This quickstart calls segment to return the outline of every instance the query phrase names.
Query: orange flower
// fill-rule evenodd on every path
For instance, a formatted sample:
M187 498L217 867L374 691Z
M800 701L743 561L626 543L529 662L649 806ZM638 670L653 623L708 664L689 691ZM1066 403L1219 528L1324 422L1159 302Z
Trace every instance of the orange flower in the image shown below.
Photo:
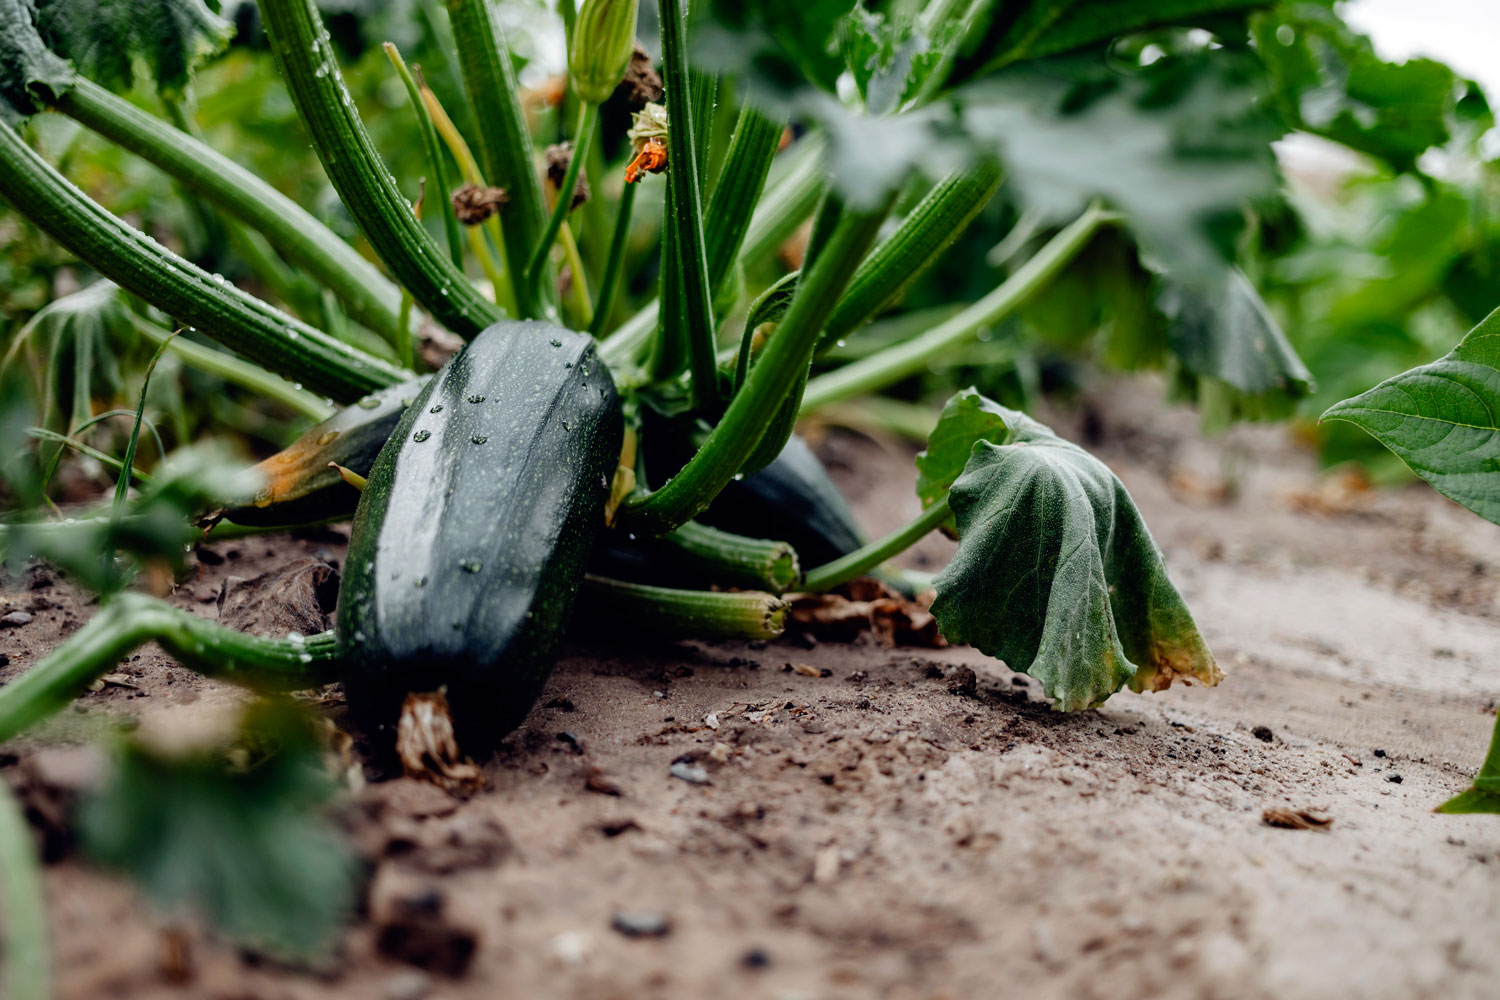
M625 183L633 183L640 179L643 172L661 173L667 166L667 146L660 138L651 138L644 141L636 155L625 168Z

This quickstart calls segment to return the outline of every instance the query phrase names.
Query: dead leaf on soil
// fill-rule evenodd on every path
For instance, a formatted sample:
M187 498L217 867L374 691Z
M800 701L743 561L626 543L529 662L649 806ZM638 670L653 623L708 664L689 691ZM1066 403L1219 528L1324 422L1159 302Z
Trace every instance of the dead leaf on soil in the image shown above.
M1269 826L1286 829L1327 831L1333 823L1333 818L1310 810L1296 810L1280 807L1272 807L1265 810L1262 815L1262 822Z
M483 785L483 777L478 767L466 758L462 758L455 739L449 707L444 692L410 693L404 702L398 724L396 748L406 776L428 781L450 791L476 790Z
M789 623L792 628L827 640L846 641L866 631L871 631L883 645L941 648L947 645L939 633L936 620L927 609L931 602L930 594L916 600L907 599L873 578L860 578L830 593L793 595Z
M219 622L229 628L252 634L283 636L292 633L311 635L327 630L329 615L335 607L339 585L339 574L330 564L314 558L302 558L285 567L248 580L232 578L226 582L219 599Z

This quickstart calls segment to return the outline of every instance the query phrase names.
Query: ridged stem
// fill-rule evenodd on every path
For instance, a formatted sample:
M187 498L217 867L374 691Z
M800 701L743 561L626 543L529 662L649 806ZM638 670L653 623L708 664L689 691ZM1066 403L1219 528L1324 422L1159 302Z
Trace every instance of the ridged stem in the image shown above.
M590 574L585 577L581 595L587 614L601 616L620 623L633 635L654 634L665 638L772 639L783 633L787 603L768 593L746 592L730 593L684 590L618 581Z
M470 337L503 317L503 313L471 284L462 271L446 258L411 212L410 205L376 151L344 83L331 42L313 0L260 0L260 9L273 52L296 109L333 186L378 255L399 282L439 322L461 336Z
M530 134L520 101L519 89L503 34L489 0L447 0L464 83L477 126L481 159L490 182L507 190L509 198L504 214L503 234L508 264L513 270L522 267L540 241L547 217ZM525 281L516 280L515 285L520 318L535 318L544 307L555 305L555 296L543 282L544 300L533 302Z
M434 192L440 202L439 211L442 217L451 260L461 272L463 268L462 238L450 196L451 192L441 147L430 115L415 80L394 43L387 42L382 45L384 51L407 91L409 101L417 121L429 167L432 172Z
M710 287L716 298L730 275L748 231L784 129L784 123L770 118L751 105L744 104L734 130L725 162L707 209L704 230Z
M71 89L52 101L53 108L169 174L177 181L267 238L288 260L334 292L353 318L385 337L392 336L400 291L357 251L310 214L261 178L187 133L151 115L86 79L79 76Z
M126 591L110 598L96 615L29 670L0 687L0 745L60 710L130 651L147 642L156 641L176 660L204 675L263 690L286 691L316 687L332 679L330 666L335 660L335 643L331 632L296 640L251 636L217 624L145 595Z
M827 403L840 401L884 388L923 370L929 362L978 335L979 331L994 325L1041 290L1081 252L1100 225L1111 217L1099 207L1092 207L1052 239L999 287L951 318L919 336L808 381L800 412L804 415Z
M624 507L627 523L653 535L672 530L701 513L751 456L793 390L801 385L817 338L859 262L876 238L885 213L885 207L872 211L846 211L824 254L800 283L792 303L745 382L704 444L682 470L658 490Z
M543 301L542 285L550 270L548 258L553 245L572 207L573 196L587 151L589 139L593 132L599 106L587 101L580 101L579 117L574 133L574 144L562 184L557 192L554 206L537 244L530 255L525 277L533 301ZM576 280L583 280L584 276L579 272Z
M637 184L626 183L622 192L618 207L607 259L601 280L590 332L596 339L602 339L611 314L615 295L623 271L626 246L630 233Z
M106 211L73 186L24 142L12 126L0 122L0 196L21 214L104 276L181 323L191 326L246 358L340 402L351 402L371 391L404 380L405 374L395 367L352 348L199 269Z

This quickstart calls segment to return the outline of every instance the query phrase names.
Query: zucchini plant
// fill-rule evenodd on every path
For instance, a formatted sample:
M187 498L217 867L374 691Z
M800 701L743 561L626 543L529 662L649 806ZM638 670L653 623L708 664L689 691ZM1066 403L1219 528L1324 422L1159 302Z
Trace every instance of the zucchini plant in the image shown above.
M74 255L95 277L72 305L114 310L85 326L38 318L3 354L12 368L36 338L52 337L46 365L75 373L40 418L6 415L5 449L33 433L54 448L0 454L15 510L0 527L5 563L50 557L102 595L99 613L55 651L0 689L0 742L42 722L137 644L153 640L189 667L261 690L298 690L341 679L361 726L387 743L414 697L446 690L463 747L477 752L521 722L542 686L576 600L643 635L772 638L784 627L786 592L831 590L864 573L914 585L888 562L935 529L958 538L954 560L930 582L941 630L1035 677L1058 709L1085 710L1121 691L1220 681L1221 673L1126 489L1098 459L1021 412L965 388L946 401L917 463L921 515L885 537L868 540L796 429L799 416L900 385L1056 295L1085 285L1117 314L1107 351L1168 368L1174 386L1223 418L1285 415L1312 380L1238 262L1245 220L1276 196L1271 141L1294 125L1297 88L1327 90L1326 80L1294 78L1265 48L1290 15L1268 0L917 3L660 1L657 65L636 42L637 0L562 0L569 75L555 116L523 93L513 48L490 0L452 0L423 12L452 41L425 70L383 47L421 176L393 173L371 134L315 0L259 0L260 25L291 104L356 239L203 140L191 117L193 80L228 46L234 30L202 0L133 0L82 17L79 0L0 0L0 202ZM243 636L129 588L134 565L174 560L195 537L353 518L334 632L282 638ZM186 441L154 468L137 467L145 394L123 460L80 438L93 424L95 356L115 360L121 331L314 426L245 476L182 472ZM148 235L70 182L39 148L37 120L62 116L159 169L232 235L251 277L242 288ZM39 518L58 447L81 450L119 471L114 502L63 520ZM995 279L973 300L906 314L900 332L881 340L870 329L917 287L940 288L959 271ZM951 252L980 219L1015 223L984 269ZM449 360L427 357L439 328L465 343ZM156 94L130 90L138 64L152 70ZM1371 137L1357 128L1333 136L1358 147Z

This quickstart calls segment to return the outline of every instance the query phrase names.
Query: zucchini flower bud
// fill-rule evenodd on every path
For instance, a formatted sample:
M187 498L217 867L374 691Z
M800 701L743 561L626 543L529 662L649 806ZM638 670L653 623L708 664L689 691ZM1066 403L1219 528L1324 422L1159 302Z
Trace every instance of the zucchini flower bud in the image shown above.
M569 70L573 86L581 99L591 104L599 104L608 99L624 77L633 56L639 0L584 0L575 22L569 56Z

